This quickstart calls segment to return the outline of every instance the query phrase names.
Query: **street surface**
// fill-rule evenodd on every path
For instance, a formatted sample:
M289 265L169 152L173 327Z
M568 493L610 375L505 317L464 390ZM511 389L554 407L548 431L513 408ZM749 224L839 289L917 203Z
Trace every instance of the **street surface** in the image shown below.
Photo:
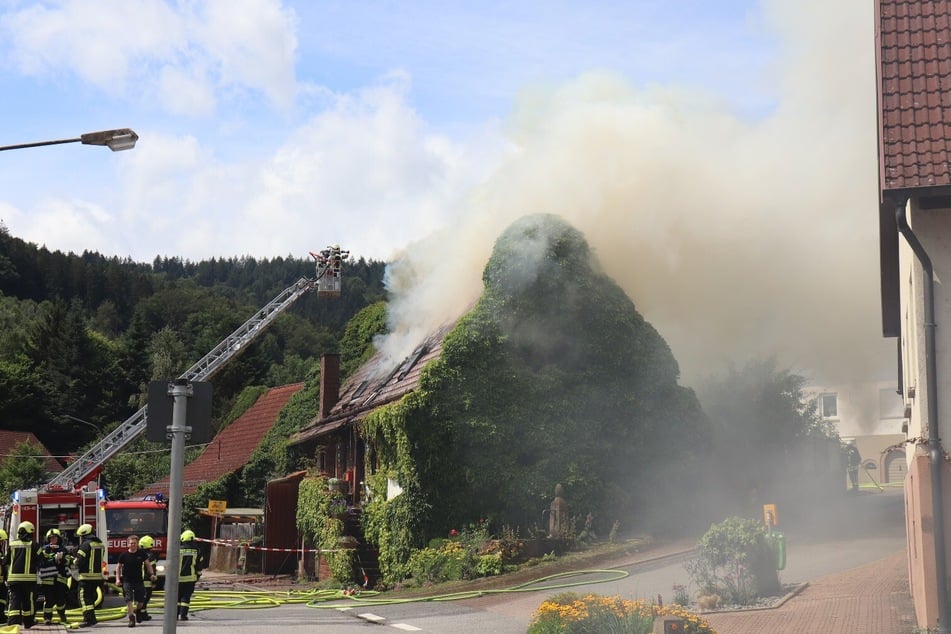
M240 608L218 609L196 612L187 623L176 623L177 630L194 634L206 632L230 633L277 632L284 634L323 631L346 634L374 628L378 631L406 631L463 634L479 634L489 631L499 634L524 634L534 611L547 596L567 590L635 598L655 598L659 593L669 602L674 583L688 585L689 579L682 564L690 554L680 554L638 564L622 560L598 567L619 569L630 573L626 578L600 583L593 582L606 576L601 573L546 582L550 584L579 582L585 584L572 587L490 594L479 598L450 601L424 601L366 606L356 604L344 610L291 605L254 609ZM905 544L903 495L899 489L881 493L867 493L843 498L835 508L806 517L789 517L781 527L787 537L787 566L780 576L784 583L804 582L857 567L903 551ZM159 618L140 626L155 630L163 625ZM102 627L126 627L123 621L106 622ZM682 545L688 549L697 540L685 540ZM46 629L42 625L33 631Z

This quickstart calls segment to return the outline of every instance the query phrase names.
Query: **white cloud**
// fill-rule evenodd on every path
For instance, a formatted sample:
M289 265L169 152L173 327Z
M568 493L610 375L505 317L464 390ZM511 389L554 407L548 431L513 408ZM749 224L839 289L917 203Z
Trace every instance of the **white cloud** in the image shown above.
M288 141L262 169L258 194L243 207L243 219L253 227L265 222L306 231L320 247L323 242L341 242L357 252L384 257L395 248L444 225L458 210L463 194L479 179L478 165L463 146L430 130L406 102L406 86L401 78L352 95L340 95L333 107L314 116L290 136Z
M121 241L136 259L149 261L156 255L188 254L189 259L249 254L256 257L303 256L336 241L357 255L381 259L419 237L447 225L460 213L465 196L506 150L497 131L487 126L470 142L455 141L430 129L408 103L408 78L397 76L358 93L337 95L332 106L316 113L288 134L286 142L269 155L240 161L218 155L191 136L175 137L140 129L140 144L122 160L117 181L122 188Z
M4 215L4 222L9 222L17 227L16 236L39 245L56 245L50 248L78 253L91 249L90 245L111 244L110 235L115 218L111 213L96 203L77 199L67 199L48 198L39 201L28 213L8 206L0 212Z
M157 95L165 110L172 114L183 115L207 116L213 114L216 106L216 100L214 92L201 68L196 67L182 68L167 65L158 72Z
M65 0L27 7L0 16L0 42L7 42L0 52L18 72L33 76L74 77L93 85L108 95L120 96L130 101L157 101L174 114L207 115L214 102L212 93L230 97L250 91L263 93L272 104L285 109L291 105L296 94L294 65L296 20L293 11L283 9L277 0L244 0L229 3L214 1L172 4L156 0L102 0L92 3L81 0Z
M281 8L280 3L272 0L234 0L227 2L210 2L204 5L205 15L200 32L194 36L220 65L221 83L225 85L242 86L259 89L266 94L272 103L284 109L292 106L296 91L294 68L297 45L296 35L297 19L293 11Z

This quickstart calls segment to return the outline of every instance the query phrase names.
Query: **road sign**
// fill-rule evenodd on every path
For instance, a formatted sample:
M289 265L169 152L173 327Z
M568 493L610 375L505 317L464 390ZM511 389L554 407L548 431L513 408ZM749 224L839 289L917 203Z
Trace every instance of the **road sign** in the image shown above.
M186 413L186 426L190 427L189 437L192 443L206 443L212 440L211 412L212 406L212 386L210 382L192 381L187 384L192 392L188 399ZM172 423L172 416L174 400L169 393L170 381L150 381L148 393L149 398L146 429L147 439L153 442L163 442L169 439L168 428Z

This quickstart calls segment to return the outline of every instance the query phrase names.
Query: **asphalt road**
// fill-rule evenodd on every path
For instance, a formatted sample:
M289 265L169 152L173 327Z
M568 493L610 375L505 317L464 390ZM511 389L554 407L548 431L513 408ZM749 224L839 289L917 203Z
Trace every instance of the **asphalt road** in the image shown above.
M479 634L490 631L496 634L524 634L534 611L546 597L566 589L632 598L656 597L659 592L667 601L671 597L673 583L688 584L689 579L682 564L688 555L681 554L643 564L629 565L619 562L600 567L622 569L629 574L623 579L601 582L607 575L600 573L545 583L583 583L569 588L553 588L492 594L481 598L449 601L420 601L379 605L354 604L343 610L291 605L255 609L237 608L208 610L195 613L189 621L175 624L175 630L195 634L210 632L240 634L261 632L287 634L320 631L347 633L373 631L407 631L461 634ZM899 490L878 494L865 494L844 498L828 509L812 509L812 513L787 517L783 530L787 537L787 567L781 574L781 580L788 583L812 580L863 565L902 550L905 546L903 497ZM139 627L157 628L162 626L161 618ZM106 623L102 627L126 627L122 621Z

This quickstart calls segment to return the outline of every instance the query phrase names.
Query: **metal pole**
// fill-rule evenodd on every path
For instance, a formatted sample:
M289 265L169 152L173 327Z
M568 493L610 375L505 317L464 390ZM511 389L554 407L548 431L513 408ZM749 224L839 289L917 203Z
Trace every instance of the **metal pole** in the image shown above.
M172 634L176 633L178 606L180 566L180 539L182 520L182 499L185 441L190 429L186 424L187 398L192 395L192 390L186 379L177 379L169 388L168 394L174 398L172 424L168 429L172 441L168 504L169 515L167 537L168 541L166 562L164 617L163 634Z
M67 139L37 142L19 144L4 146L0 146L0 151L20 149L53 145L71 143L77 143L81 142L82 138L75 138L73 139Z

